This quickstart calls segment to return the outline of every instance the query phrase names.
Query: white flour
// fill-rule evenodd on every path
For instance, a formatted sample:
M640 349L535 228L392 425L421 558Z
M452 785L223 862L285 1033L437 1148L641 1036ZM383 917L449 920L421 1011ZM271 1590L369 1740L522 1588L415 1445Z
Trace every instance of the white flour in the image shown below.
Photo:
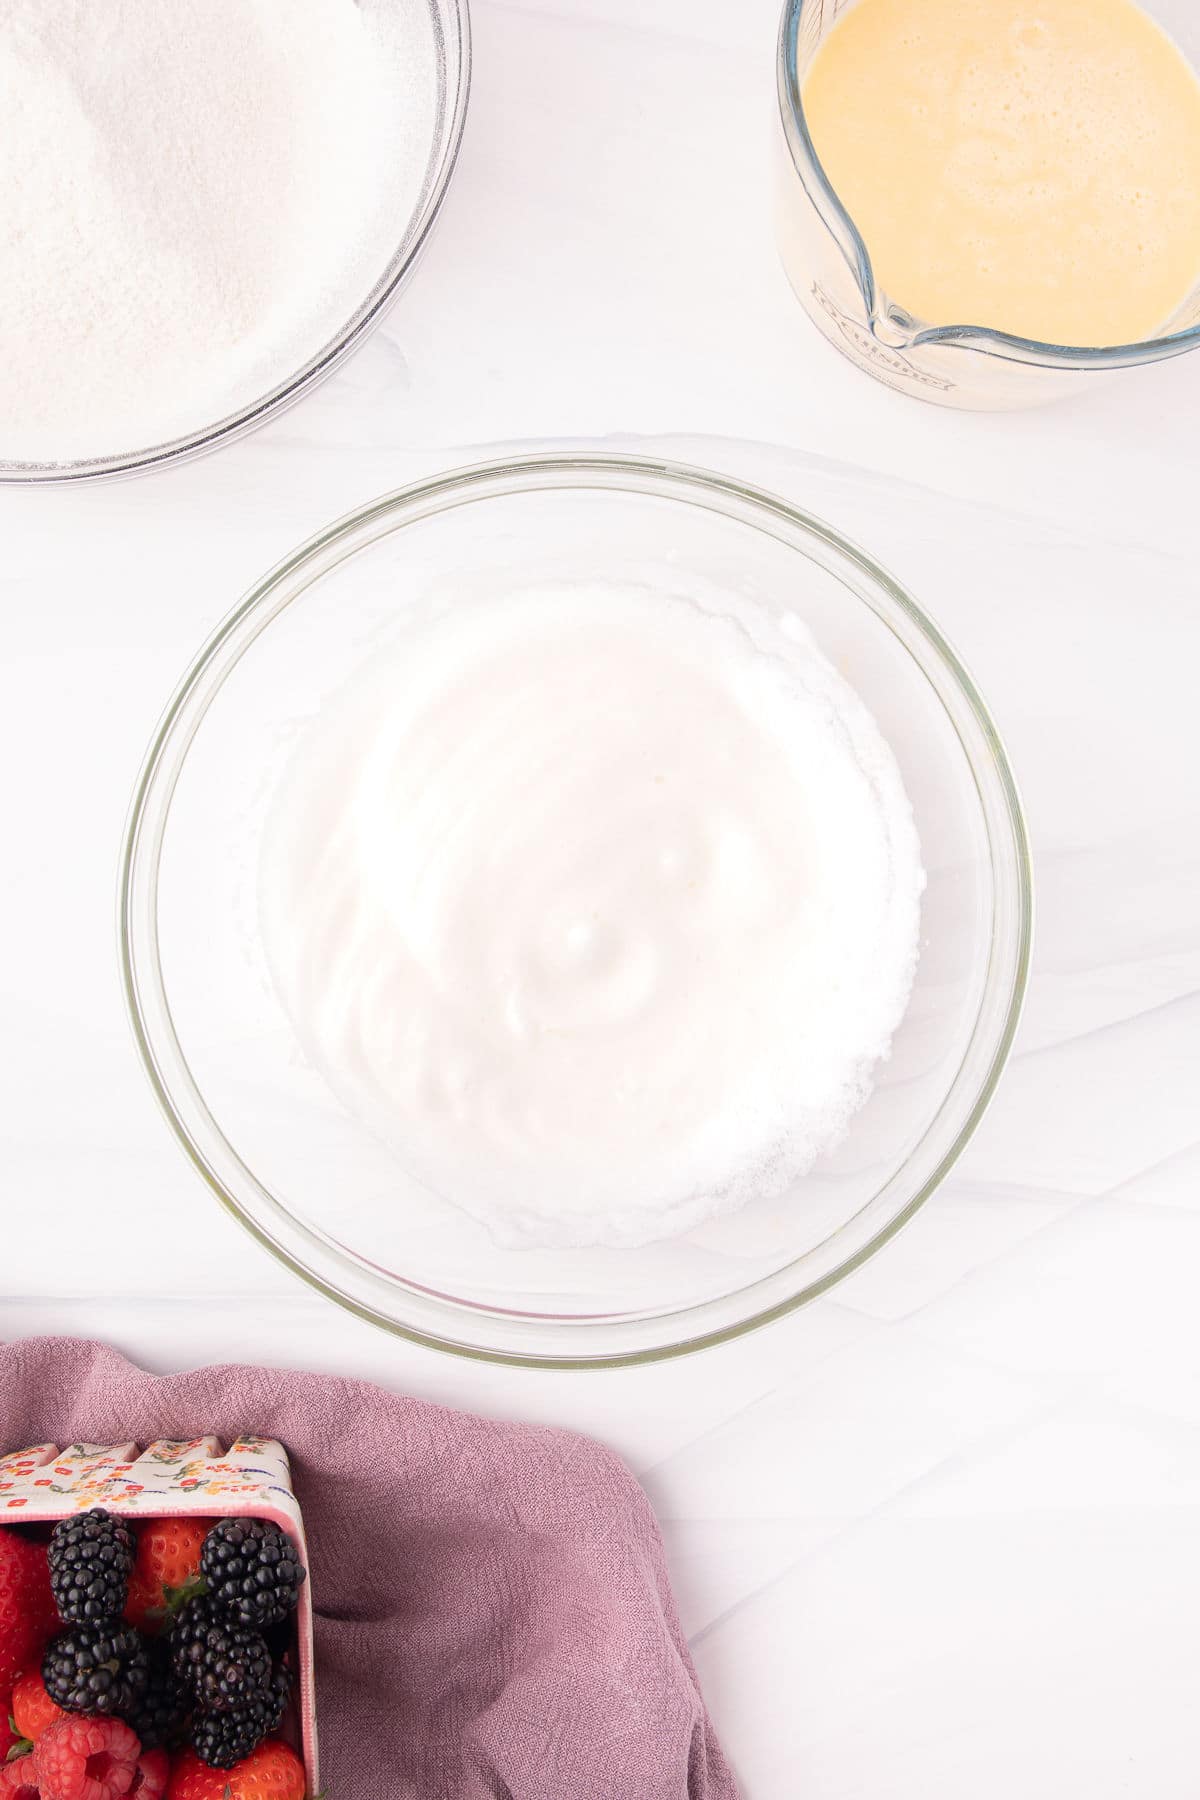
M219 421L290 375L339 330L385 268L421 193L436 104L436 67L431 18L420 0L191 0L4 0L0 13L0 296L4 338L0 368L0 462L66 460L146 448Z

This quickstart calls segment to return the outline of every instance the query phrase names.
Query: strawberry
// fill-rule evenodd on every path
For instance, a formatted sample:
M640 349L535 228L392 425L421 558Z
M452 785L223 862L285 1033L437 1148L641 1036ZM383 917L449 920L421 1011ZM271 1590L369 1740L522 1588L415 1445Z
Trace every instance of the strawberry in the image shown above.
M65 1716L63 1710L51 1699L46 1691L40 1670L34 1667L20 1676L14 1686L11 1705L12 1718L21 1736L34 1744L48 1726Z
M305 1800L306 1783L303 1765L294 1751L280 1740L267 1738L250 1756L226 1770L208 1767L192 1750L185 1750L175 1762L166 1800Z
M156 1632L172 1614L181 1599L199 1590L200 1555L213 1520L181 1517L147 1521L139 1530L136 1558L129 1583L129 1596L125 1611L126 1620L144 1631Z
M22 1741L22 1735L16 1725L13 1716L13 1706L11 1697L0 1690L0 1766L4 1765L10 1754Z
M0 1691L10 1690L17 1675L26 1667L36 1662L46 1641L56 1627L56 1612L51 1594L45 1546L0 1527Z
M32 1747L30 1742L26 1740L16 1726L7 1703L0 1696L0 1768L4 1767L8 1761L15 1760L26 1753Z

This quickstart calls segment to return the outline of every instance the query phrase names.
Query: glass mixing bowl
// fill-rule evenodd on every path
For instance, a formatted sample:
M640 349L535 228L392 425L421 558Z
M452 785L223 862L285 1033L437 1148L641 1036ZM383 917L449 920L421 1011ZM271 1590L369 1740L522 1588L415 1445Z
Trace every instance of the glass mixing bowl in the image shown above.
M906 1222L952 1167L987 1106L1012 1043L1030 962L1031 888L1027 837L1012 772L985 706L959 660L912 598L866 554L786 501L710 472L613 455L577 455L492 463L423 481L341 520L287 558L242 601L196 658L163 718L137 785L122 859L119 954L137 1045L161 1107L194 1166L219 1200L286 1265L353 1311L399 1334L466 1355L550 1367L598 1366L652 1359L715 1343L792 1310L855 1269ZM475 1219L409 1181L397 1157L346 1111L305 1057L269 978L258 926L257 873L264 818L281 771L316 710L375 655L399 653L423 620L487 583L498 567L509 582L560 580L697 582L750 595L780 617L800 618L871 709L896 754L914 810L928 875L920 960L911 1002L874 1092L842 1143L789 1192L671 1240L636 1249L501 1249Z
M396 218L397 241L394 251L372 286L337 333L265 392L250 395L225 417L197 421L196 428L162 443L114 447L111 454L49 462L7 459L0 429L0 484L69 482L147 471L199 455L256 429L334 371L380 323L422 254L438 216L455 166L464 130L470 83L471 39L468 0L420 0L428 10L435 59L437 88L422 183L416 201L406 216ZM385 10L392 0L371 0Z
M808 130L802 98L803 82L817 49L854 0L785 0L778 47L777 76L779 111L777 198L779 240L784 267L800 302L824 336L859 367L894 389L937 403L964 408L1007 409L1049 401L1076 392L1084 378L1170 358L1200 346L1200 281L1162 334L1140 343L1100 348L1081 348L1037 342L990 329L985 322L920 320L878 287L867 246L824 172ZM1200 63L1200 13L1191 0L1140 0L1193 63Z

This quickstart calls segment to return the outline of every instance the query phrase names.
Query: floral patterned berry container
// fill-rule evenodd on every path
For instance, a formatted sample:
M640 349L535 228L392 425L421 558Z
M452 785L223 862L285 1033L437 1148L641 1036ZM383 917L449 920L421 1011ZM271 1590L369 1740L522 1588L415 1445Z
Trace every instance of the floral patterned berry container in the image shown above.
M215 1436L184 1441L159 1440L143 1448L132 1442L115 1445L74 1444L64 1447L45 1444L0 1456L0 1523L52 1523L98 1505L130 1519L143 1520L187 1515L212 1518L246 1516L269 1520L296 1541L307 1568L309 1559L302 1517L292 1485L288 1456L280 1442L245 1436L224 1449ZM297 1687L294 1705L309 1794L320 1792L316 1724L311 1581L301 1587L297 1613Z

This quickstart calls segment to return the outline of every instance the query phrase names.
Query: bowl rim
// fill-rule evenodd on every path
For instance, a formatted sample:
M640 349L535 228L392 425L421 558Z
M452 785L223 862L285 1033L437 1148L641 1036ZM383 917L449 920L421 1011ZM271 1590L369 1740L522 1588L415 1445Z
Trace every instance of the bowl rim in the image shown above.
M440 134L440 157L416 210L407 222L416 226L404 254L394 253L385 271L335 334L317 353L266 392L223 418L166 442L116 454L51 462L0 462L0 485L57 485L117 479L187 462L249 434L295 403L334 372L380 324L419 262L440 215L461 150L471 88L473 52L469 0L428 0L445 71L444 96L447 102Z
M1033 880L1029 832L1015 775L995 723L969 672L940 630L903 586L854 542L806 510L755 484L671 459L606 452L547 452L478 462L414 481L342 516L283 559L249 590L211 634L184 673L159 722L139 771L126 820L118 873L117 930L121 986L137 1053L160 1110L195 1171L229 1214L280 1262L318 1292L367 1322L407 1341L485 1363L548 1370L609 1369L669 1360L736 1339L813 1301L858 1269L910 1222L955 1165L990 1105L1012 1048L1026 996L1032 956ZM818 540L860 573L899 610L940 663L977 726L995 775L1011 846L1015 887L1010 949L1011 967L976 1092L951 1141L913 1194L847 1255L788 1294L731 1321L688 1330L683 1322L715 1305L711 1297L652 1317L679 1321L684 1330L670 1342L604 1350L538 1351L474 1343L402 1320L346 1290L276 1240L213 1167L190 1130L160 1069L156 1033L145 1003L141 965L146 958L151 980L159 975L156 929L148 950L139 944L138 891L150 856L151 914L157 901L157 861L176 781L200 721L184 715L235 635L304 567L367 525L398 514L395 530L432 512L505 494L589 487L699 504L758 530L765 528L729 508L746 507ZM252 1175L204 1105L214 1133L264 1197L348 1267L362 1260L298 1220ZM214 695L225 675L275 615L271 611L221 670ZM486 1308L469 1308L438 1294L433 1300L458 1316L491 1317ZM801 1257L733 1292L745 1294L786 1274ZM555 1330L594 1330L598 1322L554 1320ZM163 994L167 1037L186 1067ZM157 831L146 833L151 806L157 806ZM975 1043L983 1013L982 1003L967 1050ZM830 1235L830 1242L853 1221L847 1220Z

